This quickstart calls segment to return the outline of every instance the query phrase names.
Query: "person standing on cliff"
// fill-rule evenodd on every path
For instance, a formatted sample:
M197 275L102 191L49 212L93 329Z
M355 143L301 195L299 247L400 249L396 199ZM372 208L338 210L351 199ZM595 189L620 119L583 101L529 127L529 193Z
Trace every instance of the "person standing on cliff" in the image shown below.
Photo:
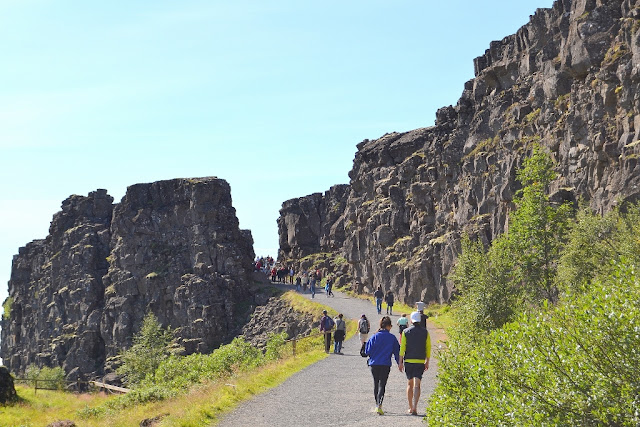
M385 297L385 301L387 305L386 310L387 314L389 315L393 315L392 311L394 303L394 295L392 291L388 291Z
M324 337L325 351L327 354L330 352L331 342L331 334L335 323L332 318L328 315L327 310L323 310L323 315L320 321L320 331L324 333Z
M367 342L365 348L365 352L369 357L368 362L374 381L374 395L376 402L376 412L380 415L384 415L382 408L386 385L390 371L391 365L391 357L394 356L396 363L400 366L399 354L400 346L395 336L390 333L392 325L391 319L385 315L380 321L380 329Z
M411 313L410 318L413 325L403 331L401 338L400 351L400 360L398 364L399 370L405 372L408 381L407 390L407 397L409 405L409 413L413 415L417 415L417 406L419 401L421 390L421 382L424 371L428 370L431 350L431 343L430 336L427 329L421 326L422 317L422 313L417 311Z
M377 313L381 315L382 306L382 302L385 295L380 286L379 286L375 292L374 291L374 295L376 302Z

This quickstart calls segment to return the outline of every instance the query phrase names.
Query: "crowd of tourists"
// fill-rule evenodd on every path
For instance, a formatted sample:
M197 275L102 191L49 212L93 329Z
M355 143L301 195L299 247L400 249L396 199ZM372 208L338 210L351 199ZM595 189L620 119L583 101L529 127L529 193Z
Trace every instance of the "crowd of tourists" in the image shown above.
M399 338L391 334L392 324L391 318L394 300L394 294L389 291L385 295L379 287L374 294L378 311L381 315L381 298L385 300L387 307L387 314L379 320L377 331L369 337L372 325L364 313L358 321L358 331L361 344L360 355L368 358L367 363L370 368L374 383L374 398L376 403L375 412L381 415L385 414L382 408L386 386L394 357L400 372L405 372L407 380L407 397L408 405L407 414L418 415L417 408L421 392L421 383L424 372L429 369L429 362L431 355L431 340L426 326L427 316L423 313L424 306L422 302L417 303L417 309L408 316L405 312L396 322L399 332ZM331 333L333 330L334 344L334 354L342 354L343 341L346 334L346 324L341 313L333 320L324 309L320 324L320 330L324 335L325 352L329 354L331 343Z
M257 257L254 266L254 271L261 271L270 276L271 282L276 283L295 284L295 290L300 293L311 293L313 299L315 298L316 292L322 281L322 273L320 269L311 269L303 271L296 271L293 266L277 263L270 256L265 257ZM334 280L332 276L328 276L325 281L323 286L327 297L334 297L333 290Z
M399 371L405 373L407 381L408 414L417 415L417 407L421 392L421 382L424 372L429 369L429 362L431 354L431 340L426 325L427 316L423 313L424 303L418 302L417 310L408 315L404 312L396 322L399 332L399 338L391 334L393 309L395 298L392 291L384 292L379 286L373 294L378 315L382 315L383 301L386 305L386 314L377 323L378 330L369 337L372 325L364 313L358 321L358 333L361 344L360 355L368 358L367 362L374 381L374 398L376 403L375 412L381 415L385 414L382 408L386 387L392 364L392 357L396 361ZM313 299L322 279L322 274L319 268L296 272L292 265L277 264L271 256L255 258L255 271L261 271L270 276L272 282L294 284L297 292L305 293L310 292ZM330 353L332 340L334 344L333 354L342 355L343 342L346 335L346 324L342 312L332 319L324 309L319 328L324 337L324 348L326 353ZM334 296L332 291L334 279L330 276L325 279L324 288L327 298Z

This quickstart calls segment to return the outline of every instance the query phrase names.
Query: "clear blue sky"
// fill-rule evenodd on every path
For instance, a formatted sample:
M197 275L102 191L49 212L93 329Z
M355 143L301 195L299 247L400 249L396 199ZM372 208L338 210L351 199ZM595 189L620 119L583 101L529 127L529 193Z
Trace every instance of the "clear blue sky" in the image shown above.
M178 177L218 176L229 181L241 227L253 230L256 254L275 255L278 246L276 219L283 200L327 190L332 184L347 183L357 143L366 138L375 139L387 132L404 131L433 125L437 108L456 103L466 81L473 77L473 58L482 54L492 42L515 32L538 7L550 7L553 0L343 1L145 1L0 0L0 45L2 49L0 99L0 301L5 300L13 255L29 241L46 237L51 218L66 197L104 188L119 202L128 185Z

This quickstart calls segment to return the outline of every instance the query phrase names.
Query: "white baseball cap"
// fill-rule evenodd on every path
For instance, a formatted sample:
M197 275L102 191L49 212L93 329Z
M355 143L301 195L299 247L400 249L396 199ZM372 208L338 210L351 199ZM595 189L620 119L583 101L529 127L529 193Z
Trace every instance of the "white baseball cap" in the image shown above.
M410 319L412 323L420 323L421 321L421 313L417 311L413 312L412 312L410 316Z

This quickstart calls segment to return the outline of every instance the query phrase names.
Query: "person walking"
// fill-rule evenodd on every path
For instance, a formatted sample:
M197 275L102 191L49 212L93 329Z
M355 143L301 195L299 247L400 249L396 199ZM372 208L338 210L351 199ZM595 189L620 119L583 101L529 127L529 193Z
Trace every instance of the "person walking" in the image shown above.
M289 270L289 278L290 284L292 284L294 283L294 279L295 271L292 265L291 267L290 265Z
M421 390L421 382L424 371L428 370L431 350L431 343L430 336L427 329L421 326L422 315L419 311L411 312L410 319L413 325L403 331L401 341L399 354L400 360L398 364L399 370L405 372L408 381L407 390L407 397L409 405L408 412L413 415L417 415L417 406L419 401Z
M295 282L295 286L296 292L300 293L301 289L301 277L299 276L297 276Z
M400 346L395 336L390 333L392 325L391 319L385 315L380 321L380 328L377 333L368 339L365 348L365 352L369 357L368 362L374 381L374 396L376 403L376 412L380 415L384 415L382 408L386 385L392 364L391 357L394 357L399 367L400 365L399 354L400 350Z
M405 313L403 313L401 317L397 320L397 324L399 329L400 338L402 334L402 333L408 326L408 321L407 314Z
M312 297L313 298L315 298L316 288L316 279L314 275L311 275L310 282L310 289Z
M367 342L370 329L370 324L365 314L362 314L361 318L359 319L358 324L359 339L361 343L361 355L364 354L366 342Z
M387 305L386 310L388 315L393 315L392 311L394 303L394 294L390 291L389 290L385 296L385 301Z
M325 352L329 354L331 343L331 334L334 324L333 319L327 314L327 310L323 310L323 315L320 321L320 331L324 333Z
M309 283L309 278L307 272L304 272L302 278L303 293L306 293L307 291L307 287Z
M332 291L333 282L331 277L328 277L326 282L325 289L327 295L327 299L329 297L334 297L334 295Z
M374 295L376 302L377 313L381 315L382 306L382 302L384 297L384 293L381 288L380 285L374 293Z
M343 319L343 315L341 312L336 319L334 319L336 327L334 334L334 354L338 354L342 355L342 347L344 339L346 335L346 323Z

